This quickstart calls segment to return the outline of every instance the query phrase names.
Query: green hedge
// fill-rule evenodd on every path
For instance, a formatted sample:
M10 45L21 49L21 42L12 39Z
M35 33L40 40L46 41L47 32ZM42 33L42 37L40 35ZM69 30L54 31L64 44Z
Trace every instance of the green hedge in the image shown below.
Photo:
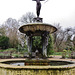
M9 38L5 36L0 36L0 48L3 49L7 49L9 46Z

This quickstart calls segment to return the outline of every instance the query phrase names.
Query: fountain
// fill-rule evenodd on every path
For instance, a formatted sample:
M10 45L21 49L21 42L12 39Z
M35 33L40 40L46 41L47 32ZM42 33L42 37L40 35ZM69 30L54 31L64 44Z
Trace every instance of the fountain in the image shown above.
M0 63L0 75L74 75L75 73L75 62L71 61L61 61L53 60L49 60L45 57L47 57L47 49L49 34L53 33L58 30L57 29L57 28L49 24L43 23L43 19L39 17L40 13L41 5L40 1L45 1L43 0L34 0L32 1L36 1L37 5L36 9L37 17L33 19L34 21L34 23L31 23L21 26L19 29L20 32L26 34L27 38L27 42L29 55L29 58L25 59L11 59L1 60ZM42 49L39 50L37 47L34 52L35 53L35 57L33 58L32 59L33 53L32 47L33 39L34 36L41 36L42 40L41 39L42 43ZM41 58L40 56L41 54Z

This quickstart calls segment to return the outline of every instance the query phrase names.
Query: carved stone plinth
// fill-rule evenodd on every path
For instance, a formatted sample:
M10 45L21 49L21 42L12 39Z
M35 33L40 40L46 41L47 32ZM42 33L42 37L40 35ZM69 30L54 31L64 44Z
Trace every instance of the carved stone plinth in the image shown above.
M33 21L36 22L43 22L43 18L33 18Z

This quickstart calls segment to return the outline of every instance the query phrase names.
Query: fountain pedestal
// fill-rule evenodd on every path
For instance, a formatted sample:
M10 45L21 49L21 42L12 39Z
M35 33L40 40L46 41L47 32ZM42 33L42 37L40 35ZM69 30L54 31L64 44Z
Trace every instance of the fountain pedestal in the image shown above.
M42 38L41 42L42 40L42 49L41 53L42 55L47 57L47 48L48 42L49 34L54 32L57 31L57 28L49 24L41 23L32 23L24 25L19 28L19 31L25 34L26 34L27 38L28 50L29 53L32 54L32 44L33 40L32 37L35 36L41 36ZM38 51L39 51L39 50L38 49Z

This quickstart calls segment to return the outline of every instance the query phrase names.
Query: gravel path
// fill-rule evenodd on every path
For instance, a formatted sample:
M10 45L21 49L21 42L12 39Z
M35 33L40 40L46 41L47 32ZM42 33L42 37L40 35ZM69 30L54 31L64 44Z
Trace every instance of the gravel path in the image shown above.
M62 56L51 56L53 57L48 59L53 60L59 60L70 61L75 61L75 59L62 59Z
M47 58L50 60L59 60L70 61L75 61L75 59L62 59L62 57L60 56L52 56L52 58ZM14 60L19 59L25 59L23 58L14 58ZM5 59L0 59L0 60L4 60Z

